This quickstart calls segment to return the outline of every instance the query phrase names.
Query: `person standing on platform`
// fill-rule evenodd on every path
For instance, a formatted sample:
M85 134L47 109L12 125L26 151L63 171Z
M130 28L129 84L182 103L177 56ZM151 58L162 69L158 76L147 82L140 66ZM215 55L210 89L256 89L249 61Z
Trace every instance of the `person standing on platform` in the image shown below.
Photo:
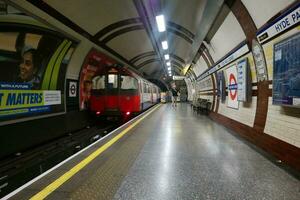
M172 95L172 105L173 107L177 107L178 90L177 92L176 88L173 88L171 89Z

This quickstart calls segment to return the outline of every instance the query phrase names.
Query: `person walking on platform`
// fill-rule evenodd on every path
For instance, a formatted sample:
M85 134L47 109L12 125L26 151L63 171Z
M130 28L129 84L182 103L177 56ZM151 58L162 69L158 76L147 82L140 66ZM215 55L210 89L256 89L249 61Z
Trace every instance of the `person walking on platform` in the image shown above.
M177 103L178 91L177 92L176 88L172 88L171 90L172 94L172 105L173 107L177 107Z

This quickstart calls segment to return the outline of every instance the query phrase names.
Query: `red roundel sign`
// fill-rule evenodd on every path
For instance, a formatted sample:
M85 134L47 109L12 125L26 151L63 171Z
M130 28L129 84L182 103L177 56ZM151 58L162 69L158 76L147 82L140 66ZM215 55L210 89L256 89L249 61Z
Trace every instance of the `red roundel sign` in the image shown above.
M231 99L234 100L235 100L235 99L237 96L237 82L235 76L231 73L229 76L229 94Z

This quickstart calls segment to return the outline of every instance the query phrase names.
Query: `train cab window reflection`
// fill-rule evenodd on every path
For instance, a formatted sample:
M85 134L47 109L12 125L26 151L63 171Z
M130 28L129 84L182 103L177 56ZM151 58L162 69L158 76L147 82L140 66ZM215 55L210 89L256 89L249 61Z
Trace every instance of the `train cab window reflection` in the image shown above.
M121 76L121 89L127 90L130 89L138 89L138 82L135 78L128 76Z
M108 89L110 89L117 88L118 86L118 78L117 74L109 74L108 77Z
M143 92L146 93L147 93L147 88L146 83L143 83Z
M0 49L1 51L16 52L16 50L15 46L17 38L19 33L13 32L1 32L0 35Z
M105 89L105 76L103 75L101 76L97 76L92 79L92 88L95 89Z
M25 46L29 46L31 48L37 49L39 42L42 36L40 35L29 33L27 33L25 39Z

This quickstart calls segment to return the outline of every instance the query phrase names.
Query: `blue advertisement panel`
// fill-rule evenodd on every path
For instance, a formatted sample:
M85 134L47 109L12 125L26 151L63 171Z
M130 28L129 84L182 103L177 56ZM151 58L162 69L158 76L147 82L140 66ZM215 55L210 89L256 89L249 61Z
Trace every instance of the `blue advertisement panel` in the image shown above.
M274 45L274 57L273 84L273 104L277 105L300 106L300 34L298 33Z
M61 92L58 90L49 91L51 90L31 90L31 85L26 83L0 83L0 119L10 116L10 117L19 115L23 114L29 115L39 113L47 112L51 111L51 105L61 105Z

